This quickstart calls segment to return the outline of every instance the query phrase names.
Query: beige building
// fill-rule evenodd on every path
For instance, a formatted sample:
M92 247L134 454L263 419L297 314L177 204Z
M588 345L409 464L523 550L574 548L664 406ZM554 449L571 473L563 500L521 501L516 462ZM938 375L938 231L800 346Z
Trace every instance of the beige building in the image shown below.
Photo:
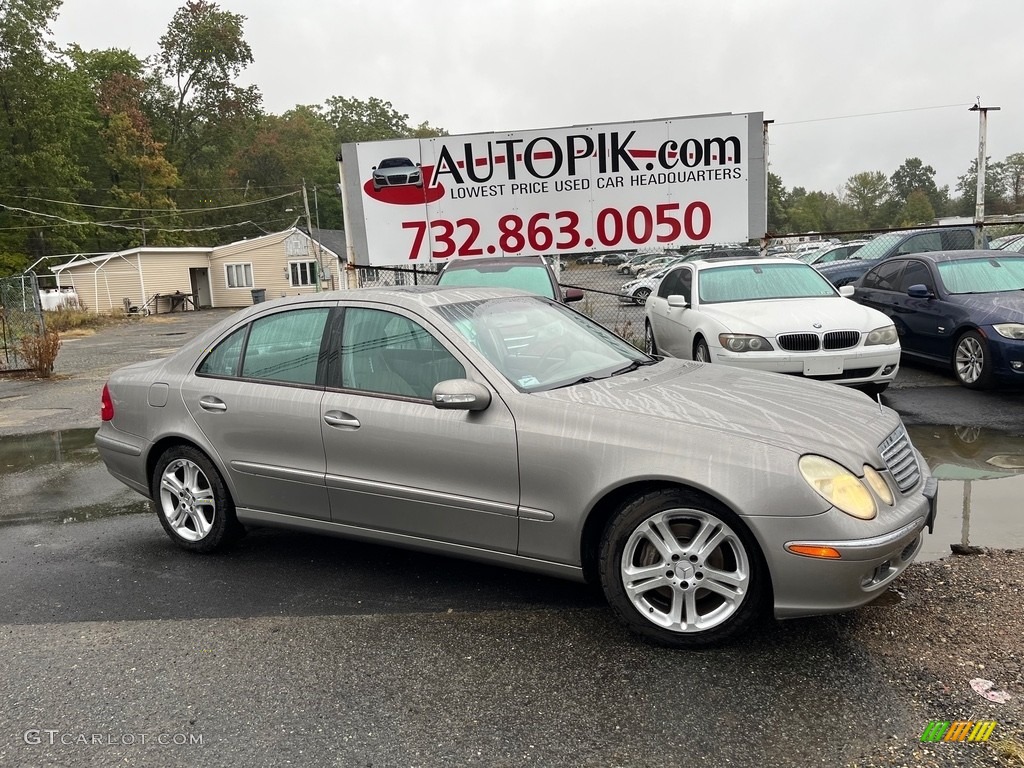
M166 312L179 309L238 307L253 304L255 292L264 291L265 300L316 291L318 274L322 277L320 291L346 287L345 276L339 256L299 229L292 229L216 247L150 248L144 247L92 257L78 257L52 269L60 289L74 289L80 302L91 311L104 314L128 311Z

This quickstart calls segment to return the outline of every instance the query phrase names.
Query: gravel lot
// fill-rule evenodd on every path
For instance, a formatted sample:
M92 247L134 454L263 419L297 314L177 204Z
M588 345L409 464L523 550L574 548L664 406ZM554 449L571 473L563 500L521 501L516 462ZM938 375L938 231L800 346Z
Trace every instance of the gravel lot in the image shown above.
M905 733L893 733L891 739L849 766L1024 766L1024 552L985 549L979 554L912 565L882 602L831 620L839 636L871 650L897 695L919 719L922 731L930 720L995 720L998 724L989 744L943 743L925 744L907 740ZM80 427L98 427L99 391L108 373L124 364L170 353L194 333L231 314L227 309L137 319L95 333L65 337L53 379L0 378L0 436L52 431ZM1006 703L993 703L971 689L971 679L990 679L995 690L1009 693ZM886 712L878 711L878 721L886 721ZM837 642L837 654L844 644Z

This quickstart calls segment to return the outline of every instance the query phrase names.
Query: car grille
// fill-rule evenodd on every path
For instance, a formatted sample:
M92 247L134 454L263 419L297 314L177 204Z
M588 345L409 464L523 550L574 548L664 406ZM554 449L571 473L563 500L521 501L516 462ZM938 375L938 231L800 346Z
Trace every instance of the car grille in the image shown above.
M823 344L824 349L844 349L856 346L860 340L860 332L856 331L834 331L825 333Z
M402 185L406 184L408 180L408 176L403 174L392 174L386 177L387 185Z
M917 459L903 424L888 436L879 446L879 450L900 491L905 493L916 486L920 479L921 474Z
M784 350L797 352L810 351L816 351L819 347L819 338L817 334L811 333L791 333L778 336L778 343Z
M819 334L811 333L792 333L779 335L777 340L781 348L787 351L798 352L816 351L820 348L830 350L852 348L860 342L860 333L856 331L833 331L825 333L823 339Z

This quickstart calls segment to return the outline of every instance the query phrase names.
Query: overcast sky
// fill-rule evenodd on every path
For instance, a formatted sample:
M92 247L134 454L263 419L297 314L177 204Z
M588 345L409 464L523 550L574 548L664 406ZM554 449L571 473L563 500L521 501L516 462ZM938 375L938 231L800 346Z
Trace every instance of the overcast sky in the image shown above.
M852 174L868 170L892 174L907 157L918 157L937 171L936 183L952 187L978 153L979 118L966 110L977 102L1002 109L988 114L988 156L995 162L1024 149L1024 0L407 0L219 0L219 8L245 16L244 35L256 59L242 80L259 86L266 110L279 115L298 104L321 104L332 95L389 101L414 124L424 121L457 134L663 118L719 112L761 112L771 121L769 162L786 187L836 192ZM125 48L143 58L158 51L158 40L184 0L66 0L52 32L59 44L77 43L86 49Z

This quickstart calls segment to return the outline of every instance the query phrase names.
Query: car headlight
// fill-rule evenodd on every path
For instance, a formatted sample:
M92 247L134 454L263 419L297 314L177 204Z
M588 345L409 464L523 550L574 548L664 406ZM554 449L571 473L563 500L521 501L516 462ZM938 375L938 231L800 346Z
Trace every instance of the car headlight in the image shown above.
M862 480L836 462L821 456L808 454L801 457L799 461L799 467L802 477L814 491L831 504L845 513L863 520L873 519L878 514L874 498Z
M768 340L761 336L746 334L736 334L724 333L719 335L719 341L722 347L731 352L737 353L767 351L772 351L775 349Z
M876 345L887 345L897 343L898 337L895 326L890 324L870 331L865 342L865 346Z
M1005 323L1001 324L994 324L992 327L1002 336L1009 339L1024 340L1024 324L1018 323Z

